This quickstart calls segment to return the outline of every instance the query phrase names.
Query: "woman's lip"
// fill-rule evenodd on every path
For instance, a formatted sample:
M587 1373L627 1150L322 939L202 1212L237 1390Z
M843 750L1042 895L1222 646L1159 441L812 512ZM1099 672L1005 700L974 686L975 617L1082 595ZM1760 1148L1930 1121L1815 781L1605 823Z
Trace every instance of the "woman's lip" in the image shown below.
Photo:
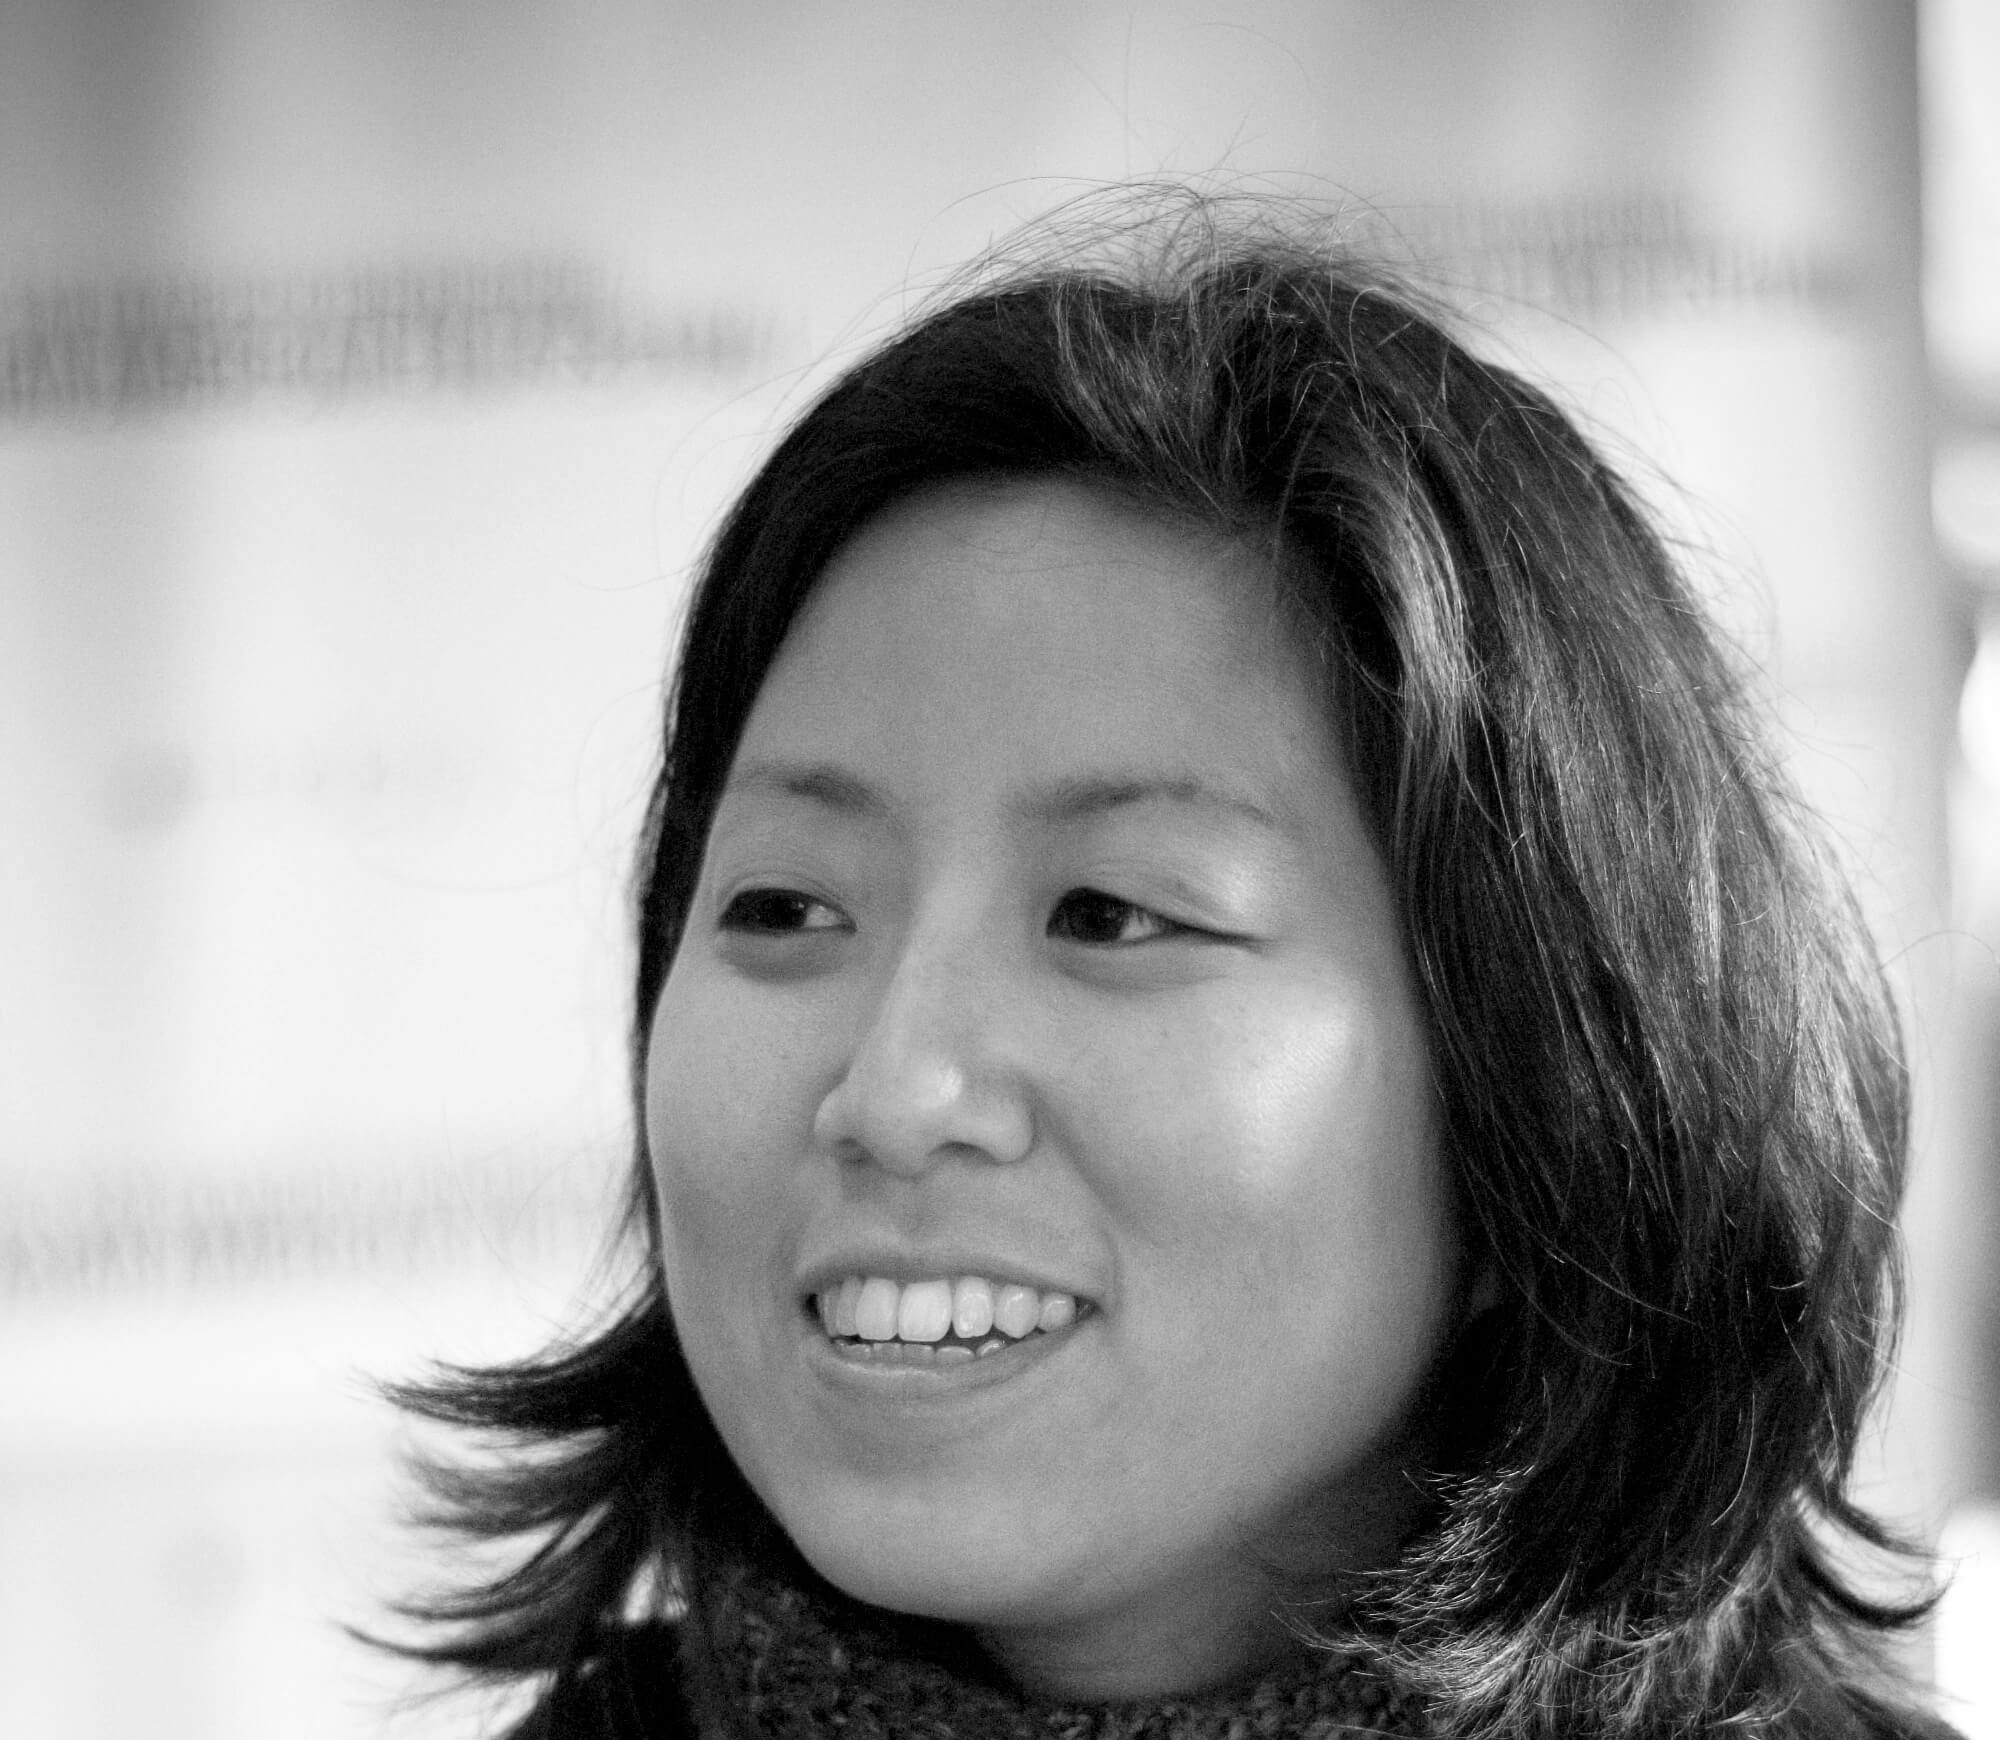
M843 1355L814 1318L801 1323L807 1361L818 1378L835 1390L877 1401L939 1399L983 1390L1028 1374L1069 1347L1075 1337L1093 1321L1096 1313L1087 1313L1061 1329L1030 1334L987 1355L940 1365L878 1363L852 1359Z

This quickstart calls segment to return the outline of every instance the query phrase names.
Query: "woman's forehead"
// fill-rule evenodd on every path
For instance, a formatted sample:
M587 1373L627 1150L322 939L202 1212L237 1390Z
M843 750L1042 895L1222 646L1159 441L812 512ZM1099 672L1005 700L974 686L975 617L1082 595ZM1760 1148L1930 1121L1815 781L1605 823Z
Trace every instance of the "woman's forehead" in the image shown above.
M1064 481L1020 480L939 489L897 505L861 530L830 564L772 666L740 744L731 788L813 779L825 791L847 782L978 780L1015 811L1084 810L1077 793L1189 794L1302 833L1306 815L1343 800L1345 783L1319 681L1288 624L1273 566L1235 537L1101 490Z
M1298 665L1296 625L1278 564L1239 533L1106 485L1063 478L1001 477L950 481L901 498L864 523L828 562L802 607L777 661L781 664L831 610L868 620L877 644L892 652L906 642L945 651L955 635L984 633L1042 644L1056 668L1071 662L1085 670L1151 658L1163 684L1192 673L1193 665L1234 666L1269 679ZM1068 634L1039 633L1050 622Z

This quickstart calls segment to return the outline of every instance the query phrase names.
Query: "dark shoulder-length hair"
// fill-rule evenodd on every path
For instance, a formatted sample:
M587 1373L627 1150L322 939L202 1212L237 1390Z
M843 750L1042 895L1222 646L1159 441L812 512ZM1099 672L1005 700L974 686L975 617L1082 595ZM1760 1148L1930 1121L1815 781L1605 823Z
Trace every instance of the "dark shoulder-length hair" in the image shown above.
M1323 665L1426 1008L1455 1183L1503 1295L1451 1356L1452 1440L1428 1523L1342 1613L1432 1705L1439 1732L1463 1736L1682 1735L1724 1724L1775 1734L1854 1731L1870 1707L1852 1688L1871 1637L1913 1614L1866 1598L1836 1564L1843 1545L1888 1543L1845 1492L1857 1438L1892 1332L1907 1093L1896 1024L1862 926L1775 773L1743 685L1658 531L1576 425L1541 391L1468 350L1437 311L1321 233L1187 202L1079 240L1068 230L946 297L849 370L800 416L737 500L709 550L692 601L639 859L633 1077L686 920L711 818L750 708L799 607L842 542L891 503L955 478L1048 476L1099 486L1262 542ZM628 1213L642 1263L625 1305L588 1335L516 1366L449 1373L400 1397L428 1417L499 1436L512 1455L430 1472L454 1527L521 1550L502 1574L416 1609L439 1627L420 1652L488 1677L579 1675L647 1586L698 1612L707 1569L728 1556L786 1551L715 1434L681 1357L656 1255L651 1173L640 1153Z

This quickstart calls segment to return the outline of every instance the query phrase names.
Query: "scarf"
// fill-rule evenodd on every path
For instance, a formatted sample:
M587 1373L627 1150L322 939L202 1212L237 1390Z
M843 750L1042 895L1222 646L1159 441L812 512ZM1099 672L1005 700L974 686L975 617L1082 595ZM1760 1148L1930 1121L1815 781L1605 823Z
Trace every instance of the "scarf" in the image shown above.
M982 1675L968 1655L925 1646L919 1631L854 1603L836 1602L765 1574L739 1569L708 1592L705 1649L687 1627L683 1669L693 1715L704 1740L814 1740L834 1734L844 1740L1327 1740L1350 1735L1416 1737L1425 1734L1421 1708L1361 1653L1320 1653L1285 1667L1250 1686L1157 1700L1101 1705L1028 1698Z

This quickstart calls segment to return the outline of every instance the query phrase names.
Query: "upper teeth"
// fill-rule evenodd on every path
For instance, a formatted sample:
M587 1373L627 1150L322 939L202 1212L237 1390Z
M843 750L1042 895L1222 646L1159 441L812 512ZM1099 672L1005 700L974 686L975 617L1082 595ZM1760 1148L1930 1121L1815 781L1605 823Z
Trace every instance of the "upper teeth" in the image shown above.
M1079 1307L1075 1295L971 1276L900 1283L887 1277L854 1275L819 1293L814 1304L828 1334L872 1341L935 1343L952 1334L971 1342L996 1330L1014 1340L1036 1331L1059 1329L1075 1319Z

